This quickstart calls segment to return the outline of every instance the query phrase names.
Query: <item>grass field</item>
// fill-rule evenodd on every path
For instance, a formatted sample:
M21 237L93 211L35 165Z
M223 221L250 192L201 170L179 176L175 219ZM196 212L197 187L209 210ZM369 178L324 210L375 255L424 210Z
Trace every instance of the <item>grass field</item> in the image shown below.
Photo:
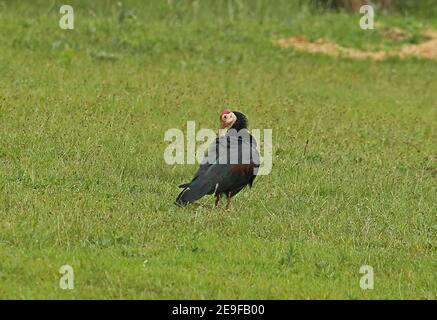
M75 30L61 30L58 25L60 1L0 1L0 299L155 299L301 299L437 298L437 61L392 58L382 62L358 61L309 54L273 46L272 40L294 35L329 38L345 46L375 50L402 45L382 38L377 32L359 29L359 15L318 11L297 5L297 1L125 1L119 6L116 1L69 1L75 10ZM202 198L200 206L176 207L177 185L190 179L197 165L167 165L164 161L164 132L171 128L185 129L187 120L195 120L199 127L217 128L219 112L228 107L247 113L252 128L273 128L274 166L270 175L258 177L253 188L236 196L231 211L212 208L213 197ZM437 18L380 14L375 19L384 26L399 26L413 34L407 41L416 42L422 29L437 28ZM59 268L66 263L74 268L74 290L61 290ZM375 274L373 291L359 288L361 265L373 266Z

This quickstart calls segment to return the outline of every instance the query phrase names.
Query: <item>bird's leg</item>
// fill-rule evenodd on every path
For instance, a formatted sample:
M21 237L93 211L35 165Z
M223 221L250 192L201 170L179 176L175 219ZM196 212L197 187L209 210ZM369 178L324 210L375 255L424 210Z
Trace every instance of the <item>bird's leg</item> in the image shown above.
M218 206L220 199L220 195L218 194L215 195L216 198L214 207L218 207Z
M220 193L217 193L217 190L219 186L218 182L215 187L214 193L215 193L216 200L215 201L215 206L213 207L217 207L219 203L220 199Z
M226 210L229 210L231 205L231 192L228 192L226 196L227 196L227 201Z

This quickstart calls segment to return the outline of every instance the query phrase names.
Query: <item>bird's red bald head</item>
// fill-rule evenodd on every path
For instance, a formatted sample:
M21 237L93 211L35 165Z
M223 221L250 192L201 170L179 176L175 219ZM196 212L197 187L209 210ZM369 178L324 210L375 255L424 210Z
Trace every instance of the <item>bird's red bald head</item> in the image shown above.
M220 128L223 129L228 128L232 126L236 119L236 117L234 113L230 110L229 109L225 109L220 115Z
M221 120L222 116L227 114L231 113L231 110L227 109L225 109L221 112L220 117Z

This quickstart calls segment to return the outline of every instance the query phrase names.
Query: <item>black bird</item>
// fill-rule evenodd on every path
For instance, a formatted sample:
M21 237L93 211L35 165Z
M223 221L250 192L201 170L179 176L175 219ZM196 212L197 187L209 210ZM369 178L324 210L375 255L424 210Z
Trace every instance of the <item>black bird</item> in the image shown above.
M208 154L202 161L191 182L178 186L183 189L177 198L175 203L180 206L184 206L195 201L208 194L212 194L216 197L215 206L218 205L221 196L226 196L227 202L226 209L230 208L231 198L248 185L251 187L256 175L259 165L259 155L256 142L247 129L248 123L247 117L241 112L225 109L220 115L220 125L219 134L215 141L209 148Z

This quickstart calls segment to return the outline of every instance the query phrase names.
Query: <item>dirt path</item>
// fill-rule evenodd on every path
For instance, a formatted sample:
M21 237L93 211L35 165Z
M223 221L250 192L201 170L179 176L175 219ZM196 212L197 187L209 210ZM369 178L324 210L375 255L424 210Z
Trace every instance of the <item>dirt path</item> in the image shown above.
M396 57L405 58L414 57L433 60L437 60L437 31L433 30L428 30L422 34L428 39L424 42L419 44L412 44L404 45L397 50L383 51L368 51L344 47L334 42L323 39L319 39L315 41L311 41L302 36L281 39L274 42L279 46L285 48L292 47L300 51L315 53L320 53L332 56L363 60L371 60L380 61L390 57ZM400 35L400 30L392 30L397 32L395 33Z

